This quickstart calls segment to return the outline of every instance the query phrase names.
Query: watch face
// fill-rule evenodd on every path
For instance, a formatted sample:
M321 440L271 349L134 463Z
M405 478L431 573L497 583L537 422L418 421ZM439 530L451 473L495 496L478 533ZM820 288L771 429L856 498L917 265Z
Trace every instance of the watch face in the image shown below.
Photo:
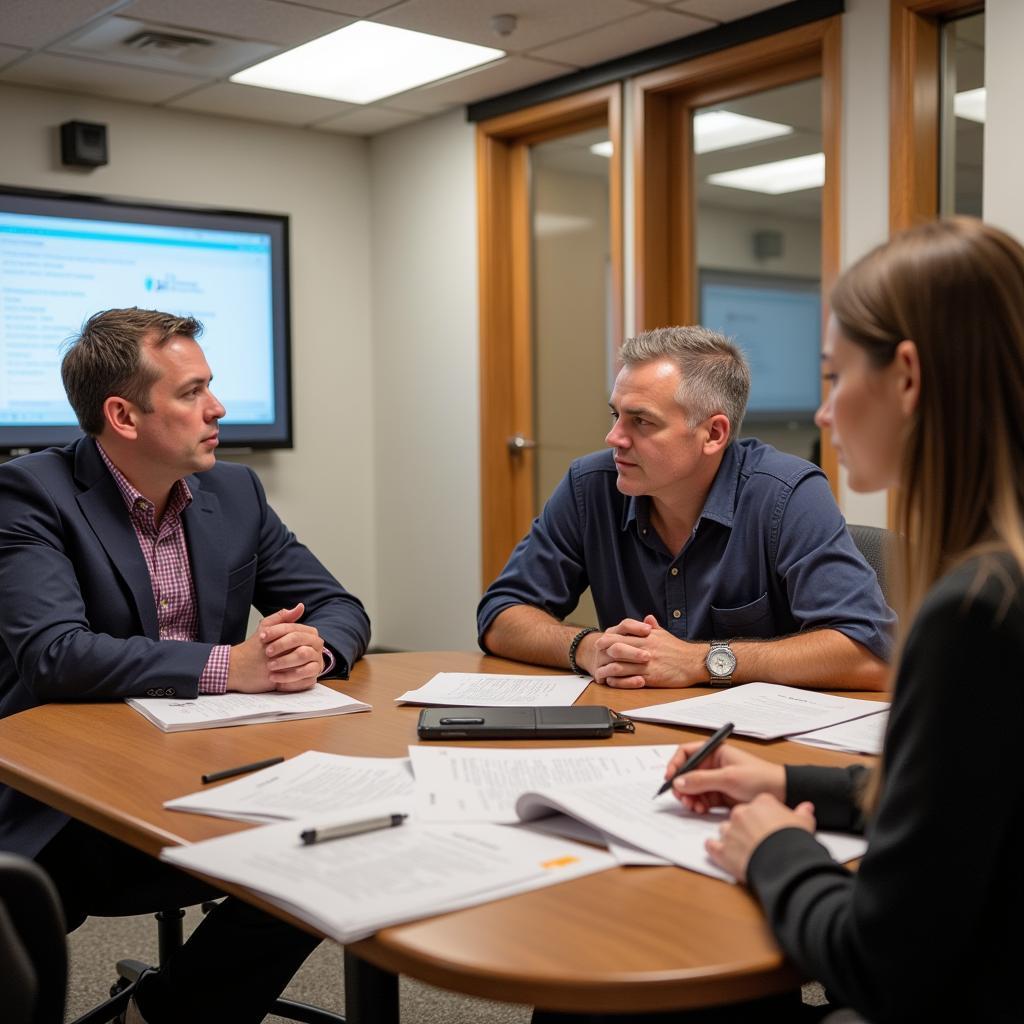
M731 675L736 665L736 657L731 651L725 648L715 648L710 653L707 659L707 667L714 676L723 677Z

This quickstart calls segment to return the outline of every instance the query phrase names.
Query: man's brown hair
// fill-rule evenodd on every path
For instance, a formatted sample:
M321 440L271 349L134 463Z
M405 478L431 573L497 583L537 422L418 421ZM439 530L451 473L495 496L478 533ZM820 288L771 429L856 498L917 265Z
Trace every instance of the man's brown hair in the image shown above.
M61 376L67 396L83 431L95 437L102 432L105 420L102 406L108 397L117 396L133 403L145 412L153 411L149 401L150 390L158 375L141 350L146 340L158 348L177 335L194 339L202 333L202 324L193 317L181 317L158 311L132 307L98 312L89 318L78 335L70 340L61 363Z

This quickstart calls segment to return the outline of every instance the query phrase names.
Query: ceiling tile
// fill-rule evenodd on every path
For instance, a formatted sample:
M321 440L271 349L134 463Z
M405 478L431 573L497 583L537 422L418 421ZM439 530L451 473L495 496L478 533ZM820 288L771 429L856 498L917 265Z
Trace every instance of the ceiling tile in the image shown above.
M119 65L41 53L36 54L0 72L0 80L92 95L112 97L143 103L157 103L179 94L197 83L197 79L164 72L153 72Z
M370 106L318 123L312 126L315 130L358 135L373 135L421 119L421 115L378 107Z
M677 10L710 18L722 22L736 20L780 5L780 0L679 0L673 7Z
M628 0L559 0L558 4L547 0L518 0L511 4L506 0L409 0L371 19L382 23L520 53L636 13L638 8ZM489 26L493 15L508 13L511 6L519 22L516 28L509 36L500 36Z
M0 45L0 69L6 66L16 59L26 54L31 51L15 47Z
M357 18L365 18L394 6L397 0L279 0L281 2L307 8L313 8Z
M436 84L387 98L388 106L396 109L431 114L456 106L474 102L569 73L574 69L564 65L518 57L509 57L474 71L470 71Z
M583 67L595 64L714 27L713 22L672 11L651 10L635 16L532 51L531 56L557 60Z
M41 0L2 0L2 16L0 20L0 43L33 48L41 47L78 28L85 22L110 6L110 0L63 0L59 3L45 2Z
M118 11L118 15L182 27L272 42L292 47L327 34L350 23L351 18L336 14L269 0L218 0L214 3L204 0L137 0Z
M357 108L352 105L337 101L228 82L223 82L207 86L167 104L168 108L295 125L303 125Z

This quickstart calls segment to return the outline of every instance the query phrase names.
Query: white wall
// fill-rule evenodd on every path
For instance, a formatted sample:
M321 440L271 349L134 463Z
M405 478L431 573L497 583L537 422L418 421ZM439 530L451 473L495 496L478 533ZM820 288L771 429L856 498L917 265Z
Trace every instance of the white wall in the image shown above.
M1021 169L1024 164L1024 137L1020 123L1020 103L1024 90L1024 65L1021 60L1021 43L1024 38L1024 4L1017 0L987 0L985 7L985 72L987 92L987 107L984 141L983 217L1024 240L1024 195L1021 188Z
M373 627L376 644L411 649L475 648L475 608L481 592L477 278L474 129L459 111L375 137L371 142L375 424L375 502L378 578L378 613Z
M296 447L290 451L256 453L244 459L258 470L274 507L347 587L365 601L373 618L377 607L373 495L375 474L372 402L368 145L363 140L27 88L0 85L0 182L11 185L282 213L291 216L292 324ZM65 168L59 163L56 126L72 118L109 125L110 164L92 171Z

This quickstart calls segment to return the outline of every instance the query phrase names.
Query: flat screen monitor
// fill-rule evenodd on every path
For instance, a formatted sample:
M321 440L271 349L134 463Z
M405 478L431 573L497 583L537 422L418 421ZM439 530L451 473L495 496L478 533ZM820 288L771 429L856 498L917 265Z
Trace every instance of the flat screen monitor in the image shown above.
M821 400L820 346L821 342L821 298L819 281L763 275L750 275L703 269L700 274L701 323L734 339L746 355L751 369L751 390L748 405L748 417L760 420L811 419Z
M15 452L65 443L81 435L59 375L62 346L92 314L103 309L135 306L196 317L205 327L200 341L214 376L213 390L228 411L220 427L222 444L228 447L274 448L292 446L288 248L288 217L277 215L143 204L0 186L0 451Z

